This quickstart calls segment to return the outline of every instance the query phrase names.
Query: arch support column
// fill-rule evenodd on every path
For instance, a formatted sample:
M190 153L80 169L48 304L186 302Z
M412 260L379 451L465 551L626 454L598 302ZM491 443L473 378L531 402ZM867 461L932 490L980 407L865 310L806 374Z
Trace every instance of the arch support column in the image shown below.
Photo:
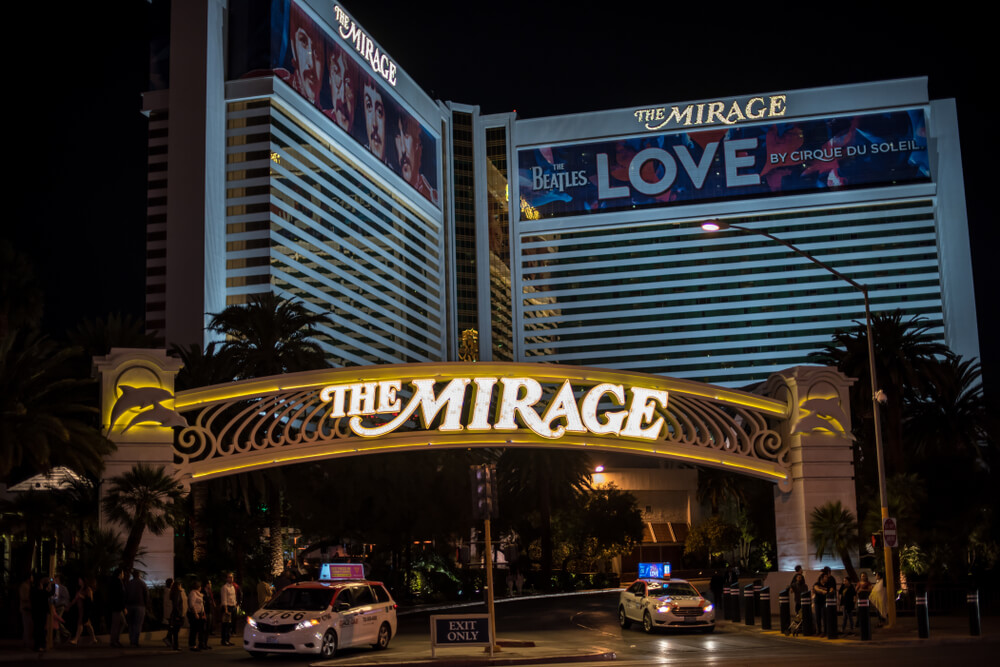
M854 438L851 432L850 406L848 390L855 380L830 367L797 366L773 374L763 386L762 394L788 401L791 408L789 418L781 422L779 428L782 440L788 447L788 458L791 468L791 488L786 492L776 485L774 495L778 564L779 571L792 571L798 564L811 571L828 565L835 569L843 568L840 559L834 554L826 554L822 560L815 557L816 549L809 539L809 523L813 509L832 501L838 501L857 517L854 460ZM852 560L857 564L858 554L852 554Z
M102 431L117 445L117 450L105 459L105 469L100 485L100 495L103 501L108 489L110 479L126 472L139 462L154 467L164 466L167 474L176 474L173 451L173 426L186 425L181 416L174 412L174 380L183 363L168 356L165 350L120 348L113 348L108 355L94 358L94 367L100 378ZM146 570L148 582L160 582L173 575L174 540L172 529L159 536L145 532L140 547L141 569ZM102 506L99 522L101 529L113 529L125 540L128 534L124 527L107 519Z

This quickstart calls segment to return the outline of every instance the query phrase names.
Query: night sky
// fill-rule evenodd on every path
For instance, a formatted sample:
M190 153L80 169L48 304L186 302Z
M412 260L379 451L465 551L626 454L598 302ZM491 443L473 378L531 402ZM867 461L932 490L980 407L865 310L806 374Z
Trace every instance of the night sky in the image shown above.
M402 3L345 1L345 6L393 59L435 98L479 105L483 113L515 110L527 117L679 102L922 75L929 76L931 98L957 97L982 350L988 392L996 394L1000 356L991 345L997 280L992 261L1000 244L988 195L994 187L989 169L994 119L989 115L995 57L988 47L987 22L964 13L942 17L911 2L892 9L869 3L815 3L812 9L781 8L778 4L666 3L611 3L585 10L582 3L509 2L487 3L449 2ZM112 3L56 4L39 17L37 11L7 18L13 34L7 43L13 86L8 89L8 171L15 175L5 191L15 204L0 232L32 257L46 291L46 329L55 335L83 318L119 311L142 315L145 223L145 119L140 112L140 93L147 87L149 4L144 0L122 0Z

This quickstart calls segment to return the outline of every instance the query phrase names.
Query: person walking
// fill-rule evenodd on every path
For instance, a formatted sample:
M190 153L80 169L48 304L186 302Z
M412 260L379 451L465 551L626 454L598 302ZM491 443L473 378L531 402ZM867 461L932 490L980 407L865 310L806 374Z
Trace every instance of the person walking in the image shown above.
M149 601L148 587L143 580L139 571L133 568L131 578L126 586L126 592L125 597L130 645L134 648L139 648L139 639Z
M888 600L883 573L876 573L876 579L875 583L872 587L870 597L870 605L876 612L878 619L878 627L882 627L887 616Z
M93 644L99 644L92 622L94 611L94 587L82 578L78 579L79 589L71 604L75 605L77 610L77 626L75 636L69 643L73 645L77 645L83 633L84 629L88 630Z
M845 575L841 586L838 592L840 605L843 613L841 632L845 634L848 623L850 624L850 634L854 634L855 625L854 619L857 597L857 591L853 582Z
M269 574L265 574L258 583L257 588L257 607L260 608L264 606L272 597L274 593L274 587L268 580L272 576Z
M64 618L65 613L70 607L70 599L69 590L63 582L61 575L57 574L54 579L52 588L53 592L51 602L54 612L54 617L52 626L54 643L58 640L65 640L69 638L70 634L69 630L65 627Z
M34 643L33 632L33 623L31 611L31 596L35 581L34 574L29 572L28 576L19 586L19 607L21 616L23 631L23 640L24 648L29 649L33 648Z
M166 617L168 625L167 635L165 641L170 648L175 651L179 651L179 631L183 624L184 616L184 612L187 608L186 599L183 588L179 580L176 580L171 583L170 587L165 596L164 608L169 604L169 613Z
M221 623L221 644L224 646L231 646L235 645L230 641L231 636L236 633L236 627L237 609L239 605L240 592L238 587L235 582L233 573L228 573L225 582L221 588L220 593Z
M122 629L125 625L126 606L125 601L125 570L120 567L116 569L109 588L108 603L110 615L110 646L118 649L122 646L119 640Z
M205 605L201 583L196 580L188 597L188 616L190 625L189 634L189 648L193 651L199 651L208 648L207 641L207 635Z

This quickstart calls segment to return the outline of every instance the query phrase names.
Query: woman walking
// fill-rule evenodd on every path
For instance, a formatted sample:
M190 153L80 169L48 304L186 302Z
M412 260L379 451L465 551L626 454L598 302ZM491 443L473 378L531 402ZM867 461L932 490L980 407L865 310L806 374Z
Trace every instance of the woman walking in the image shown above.
M79 588L71 604L76 606L78 619L77 624L76 633L70 644L77 645L85 628L89 631L92 643L99 644L92 622L94 611L94 588L90 583L85 582L83 578L79 578L78 582Z

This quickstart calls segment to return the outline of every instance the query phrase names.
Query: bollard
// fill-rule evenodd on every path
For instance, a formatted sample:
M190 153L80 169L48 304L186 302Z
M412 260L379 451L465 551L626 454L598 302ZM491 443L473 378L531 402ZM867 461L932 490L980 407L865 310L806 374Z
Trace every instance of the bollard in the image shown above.
M724 586L723 601L723 616L726 621L732 621L733 614L732 613L732 595L731 588L728 584Z
M969 614L969 622L970 636L981 636L981 628L978 590L967 593L967 598Z
M762 586L762 582L759 578L753 581L753 607L756 620L761 618L760 611L760 593Z
M826 634L827 638L833 640L838 638L838 626L837 597L835 592L832 592L827 595L826 602L824 623L826 626Z
M780 631L784 634L789 634L789 629L791 621L790 602L790 589L786 588L780 592L778 597L779 607L779 621Z
M731 586L731 594L732 605L731 610L732 616L731 620L736 623L741 622L741 592L738 581L737 581L735 585Z
M922 586L917 589L915 610L915 614L917 618L918 630L918 638L929 638L929 622L927 590Z
M809 636L816 634L816 629L813 617L812 596L811 591L807 591L802 594L801 601L802 623L802 635Z
M861 641L867 641L871 640L871 628L869 612L869 591L859 591L858 596L858 624Z
M754 584L748 584L744 590L744 602L745 626L751 626L755 625L754 604Z
M772 629L772 624L769 587L762 587L759 591L758 606L757 611L761 624L761 629L768 631Z

